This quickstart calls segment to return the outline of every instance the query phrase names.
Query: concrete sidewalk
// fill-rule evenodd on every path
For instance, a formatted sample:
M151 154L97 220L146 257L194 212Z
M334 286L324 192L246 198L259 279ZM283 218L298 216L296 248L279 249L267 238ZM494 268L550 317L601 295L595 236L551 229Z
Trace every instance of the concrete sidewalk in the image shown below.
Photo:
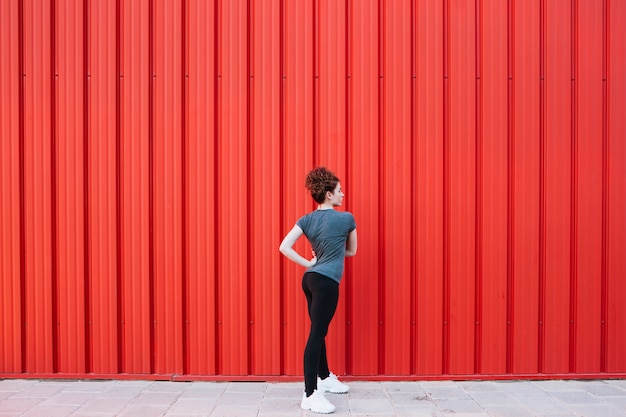
M170 417L283 416L313 416L318 414L302 411L299 406L303 388L303 383L225 382L190 382L71 380L9 380L0 380L0 416L49 417L147 417L166 416ZM579 381L548 380L544 381L522 381L348 382L352 390L347 395L327 394L327 398L338 407L333 416L376 416L485 417L492 416L515 417L539 416L546 417L626 417L626 380L601 380Z

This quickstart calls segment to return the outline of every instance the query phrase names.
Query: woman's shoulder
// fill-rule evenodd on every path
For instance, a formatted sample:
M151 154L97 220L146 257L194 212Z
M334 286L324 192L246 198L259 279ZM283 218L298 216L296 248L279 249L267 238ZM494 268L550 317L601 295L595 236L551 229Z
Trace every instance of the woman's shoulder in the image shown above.
M354 222L354 217L352 213L347 211L337 211L337 212L342 219L349 221Z

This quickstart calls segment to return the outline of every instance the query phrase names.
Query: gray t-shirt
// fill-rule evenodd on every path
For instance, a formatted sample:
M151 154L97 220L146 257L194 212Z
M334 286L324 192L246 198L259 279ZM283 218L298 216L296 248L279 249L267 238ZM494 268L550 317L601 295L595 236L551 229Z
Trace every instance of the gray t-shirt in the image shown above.
M317 264L307 270L307 272L315 272L331 278L339 283L343 273L347 237L356 227L356 223L352 214L348 212L342 212L329 209L327 210L316 210L300 218L296 223L300 227L311 244L314 251L317 257Z

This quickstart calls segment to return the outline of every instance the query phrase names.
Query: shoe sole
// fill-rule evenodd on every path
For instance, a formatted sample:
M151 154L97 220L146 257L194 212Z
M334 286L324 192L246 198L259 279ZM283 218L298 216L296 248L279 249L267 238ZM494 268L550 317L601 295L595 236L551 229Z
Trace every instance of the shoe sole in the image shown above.
M334 412L336 410L328 411L321 411L313 410L312 408L303 406L301 404L301 409L306 410L304 411L309 411L314 412L320 414L330 414Z
M323 389L323 393L343 394L345 394L349 392L349 387L347 390L343 391L336 390L334 391L326 389Z

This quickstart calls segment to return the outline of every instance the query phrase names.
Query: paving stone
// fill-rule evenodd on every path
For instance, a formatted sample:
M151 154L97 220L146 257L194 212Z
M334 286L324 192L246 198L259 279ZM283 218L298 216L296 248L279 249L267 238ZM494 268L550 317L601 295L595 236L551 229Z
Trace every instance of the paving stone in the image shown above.
M539 381L532 381L532 384L536 386L544 391L548 392L571 391L576 391L574 390L582 391L582 388L576 386L571 383L571 381L557 380L541 380Z
M105 398L95 397L84 404L79 408L78 412L85 414L91 414L100 412L105 413L117 413L125 407L130 401L126 399L112 398Z
M178 398L180 397L181 393L167 392L156 393L154 392L141 392L141 393L129 401L129 405L135 405L146 404L152 406L166 406L168 407L175 403Z
M501 387L494 383L490 381L462 381L457 384L468 393L475 392L501 392Z
M221 404L231 404L241 406L254 406L258 407L261 402L263 398L263 393L257 392L240 393L234 392L226 392L220 397L219 402Z
M300 398L296 397L292 398L266 398L263 399L259 412L259 416L273 416L292 415L300 413L301 410L300 405Z
M301 397L304 388L303 384L285 383L271 383L270 385L269 383L265 392L265 398L297 398Z
M45 399L50 397L61 391L67 387L65 384L43 383L38 383L33 385L25 387L25 388L19 391L14 393L10 398L40 398Z
M194 382L193 384L189 385L187 389L181 394L181 398L219 398L225 392L228 387L228 383L224 383L220 382L219 383L211 382Z
M471 399L438 399L434 401L434 402L444 414L459 413L465 412L478 413L482 413L486 411L477 403Z
M518 398L535 397L548 397L551 395L530 381L497 381L496 384L503 390Z
M205 399L197 398L181 398L170 407L166 415L168 416L195 417L207 417L213 410L216 404L216 399L209 398Z
M185 391L192 383L184 382L161 381L157 381L152 384L143 390L144 392L149 393L181 393Z
M532 412L537 415L560 414L566 414L571 413L571 409L567 407L566 403L555 397L541 398L534 398L530 397L519 400L521 404Z
M157 417L253 417L288 416L312 417L318 415L299 409L303 385L299 382L282 383L278 382L212 382L53 380L0 380L0 417ZM351 391L347 394L326 394L328 399L337 407L334 417L488 417L626 417L626 380L568 380L524 381L464 381L376 382L358 381L350 382Z
M393 415L394 411L392 403L385 397L377 399L349 398L349 405L351 413L356 415L363 414L380 416L378 415Z
M520 405L520 401L509 393L505 393L496 391L478 391L474 392L470 392L469 395L473 399L479 404L484 407L495 405Z
M119 417L163 417L166 413L169 407L160 406L138 405L129 405L120 412Z
M67 406L51 406L37 406L31 409L22 415L24 417L67 417L72 416L77 409L77 407Z
M232 383L228 385L226 392L229 393L264 393L267 388L268 383L252 382L242 382L240 383Z
M218 405L209 416L214 417L231 417L258 416L259 408L255 406L228 405L227 405Z
M43 401L40 405L45 406L45 405L52 406L80 406L88 401L92 398L93 394L86 392L68 392L62 391L47 399Z
M494 417L533 417L536 415L524 407L520 406L493 406L488 409L489 416Z
M583 390L598 397L618 397L622 396L626 397L626 391L616 386L607 383L602 381L576 381L576 384Z
M417 402L417 403L409 405L400 404L395 407L397 416L408 417L443 417L444 415L442 411L432 402Z
M37 384L41 381L36 380L14 379L7 379L5 380L0 380L0 392L17 392Z
M431 398L435 400L440 399L468 399L469 395L462 388L458 386L431 386L429 387L424 387L424 390L429 398Z
M600 404L603 400L584 391L567 391L565 392L554 392L554 397L557 398L567 404L573 405L580 404Z
M41 398L11 398L13 397L1 400L0 401L0 412L5 413L24 412L38 405L43 399Z
M583 416L588 417L625 417L626 413L611 406L612 405L600 404L576 404L570 406L572 410L578 413Z

